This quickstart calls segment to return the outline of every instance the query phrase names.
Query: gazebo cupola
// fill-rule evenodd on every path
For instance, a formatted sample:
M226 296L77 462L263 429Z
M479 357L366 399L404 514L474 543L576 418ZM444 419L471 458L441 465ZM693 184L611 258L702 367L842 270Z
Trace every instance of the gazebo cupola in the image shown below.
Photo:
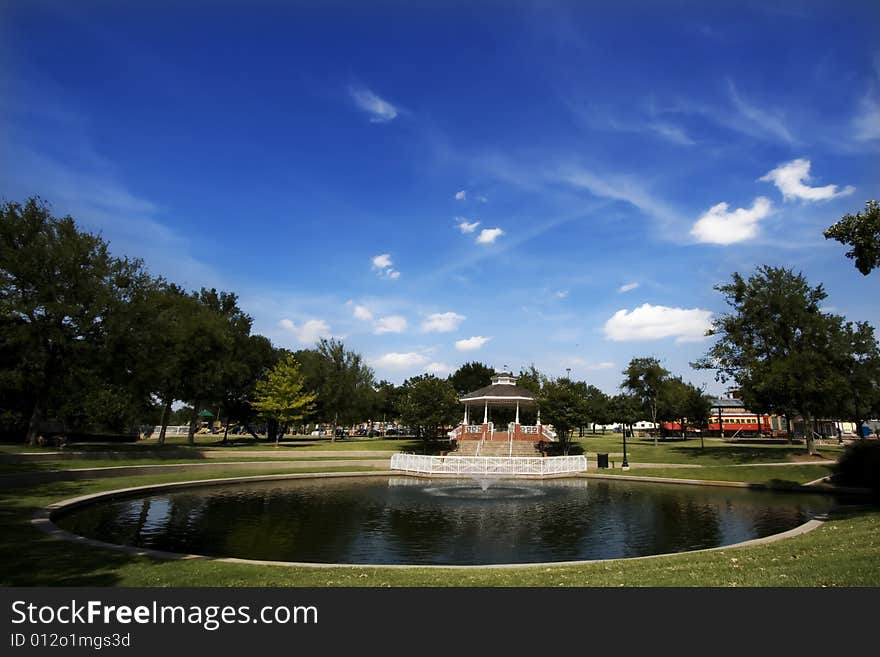
M496 372L491 378L491 384L462 396L459 401L464 404L464 415L462 423L454 432L453 439L464 440L553 440L550 432L542 431L539 409L537 415L537 424L533 426L520 425L520 408L537 408L536 395L531 390L517 385L517 380L511 372ZM505 427L496 428L490 420L490 410L497 407L515 409L515 420ZM482 424L474 424L472 418L471 410L483 411Z

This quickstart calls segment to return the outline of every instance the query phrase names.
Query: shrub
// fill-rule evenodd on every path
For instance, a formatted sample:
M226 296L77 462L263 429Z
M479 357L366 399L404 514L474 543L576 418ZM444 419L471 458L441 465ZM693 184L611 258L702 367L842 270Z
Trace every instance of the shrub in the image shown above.
M880 442L864 440L859 440L848 446L839 461L834 468L835 482L845 485L870 488L873 492L876 499L880 500Z

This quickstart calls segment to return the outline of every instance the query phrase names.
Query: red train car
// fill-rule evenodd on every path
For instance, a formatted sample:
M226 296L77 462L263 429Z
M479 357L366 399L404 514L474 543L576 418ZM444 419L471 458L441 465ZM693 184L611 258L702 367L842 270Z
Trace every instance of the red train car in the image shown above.
M761 415L745 412L723 412L721 419L723 426L725 438L740 437L751 437L772 434L770 415ZM718 415L714 415L710 420L707 427L703 429L704 435L717 436L721 435ZM662 432L666 435L681 435L681 422L664 422L661 426ZM697 428L688 425L688 432L697 433Z

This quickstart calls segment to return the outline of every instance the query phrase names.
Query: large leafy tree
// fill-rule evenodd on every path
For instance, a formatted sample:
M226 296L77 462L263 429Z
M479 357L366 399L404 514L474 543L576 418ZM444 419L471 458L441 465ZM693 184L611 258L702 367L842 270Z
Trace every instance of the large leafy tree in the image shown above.
M603 391L592 385L587 385L585 389L585 393L587 409L587 414L592 425L592 430L594 434L596 423L604 425L611 422L609 402L610 404L610 398Z
M18 401L29 406L26 434L27 441L34 445L41 424L48 416L56 416L69 391L78 391L76 380L98 380L102 377L94 368L107 364L106 352L110 319L124 304L131 290L150 283L139 261L112 257L106 242L99 237L80 230L71 217L55 218L47 205L36 197L22 204L11 202L0 205L0 339L5 363L14 372L3 377L6 383L19 386Z
M788 416L799 414L804 418L806 445L811 454L815 452L811 423L816 414L828 409L830 400L835 398L840 380L834 363L841 358L840 341L834 339L841 318L821 312L820 305L827 296L821 285L812 288L803 276L788 269L762 266L746 279L736 272L728 284L717 286L732 311L715 319L710 333L719 339L697 366L715 369L720 380L734 379L740 386L744 403L757 412L769 411Z
M332 424L333 428L331 442L335 440L336 428L341 423L349 423L362 418L371 411L375 402L374 373L365 363L361 355L346 348L340 340L321 338L315 349L296 352L295 356L302 366L308 387L316 391L318 396L315 414L324 421Z
M426 441L437 436L440 428L454 423L459 412L458 396L450 381L440 379L433 375L425 374L408 379L402 384L398 410L401 420L404 424L417 428L418 432Z
M653 425L657 427L659 397L662 388L669 376L669 371L662 367L658 359L653 357L633 358L623 373L625 377L621 387L638 397L642 402L644 411L650 415ZM656 446L659 432L654 430L654 441Z
M277 422L280 428L276 435L276 445L285 425L301 420L310 412L317 395L305 389L305 381L298 364L293 356L289 354L284 357L268 372L267 376L256 383L252 406L264 416Z
M834 333L834 352L836 356L834 375L838 379L835 398L831 402L831 414L837 417L848 418L854 423L859 431L866 418L880 416L880 349L872 326L865 322L840 322Z
M542 421L553 425L557 433L557 437L561 451L567 455L570 449L572 432L575 427L582 426L589 422L589 410L585 392L586 384L574 382L567 378L560 378L545 381L538 399L538 405L541 411Z
M494 370L486 364L474 361L466 363L457 369L454 373L449 376L449 380L456 392L460 395L466 394L491 384L491 378L494 374Z
M867 275L874 269L880 266L880 203L875 200L868 200L866 204L864 211L846 215L823 232L826 239L832 238L845 245L852 247L845 254L848 258L853 259L855 266L863 275Z

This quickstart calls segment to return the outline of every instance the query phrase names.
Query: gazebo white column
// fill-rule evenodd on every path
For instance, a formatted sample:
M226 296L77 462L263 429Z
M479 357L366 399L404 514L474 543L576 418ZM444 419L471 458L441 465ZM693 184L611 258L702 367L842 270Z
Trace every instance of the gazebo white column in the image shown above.
M516 405L516 412L514 430L514 435L510 438L518 440L520 436L520 415L519 417L520 405L519 400L517 400Z

